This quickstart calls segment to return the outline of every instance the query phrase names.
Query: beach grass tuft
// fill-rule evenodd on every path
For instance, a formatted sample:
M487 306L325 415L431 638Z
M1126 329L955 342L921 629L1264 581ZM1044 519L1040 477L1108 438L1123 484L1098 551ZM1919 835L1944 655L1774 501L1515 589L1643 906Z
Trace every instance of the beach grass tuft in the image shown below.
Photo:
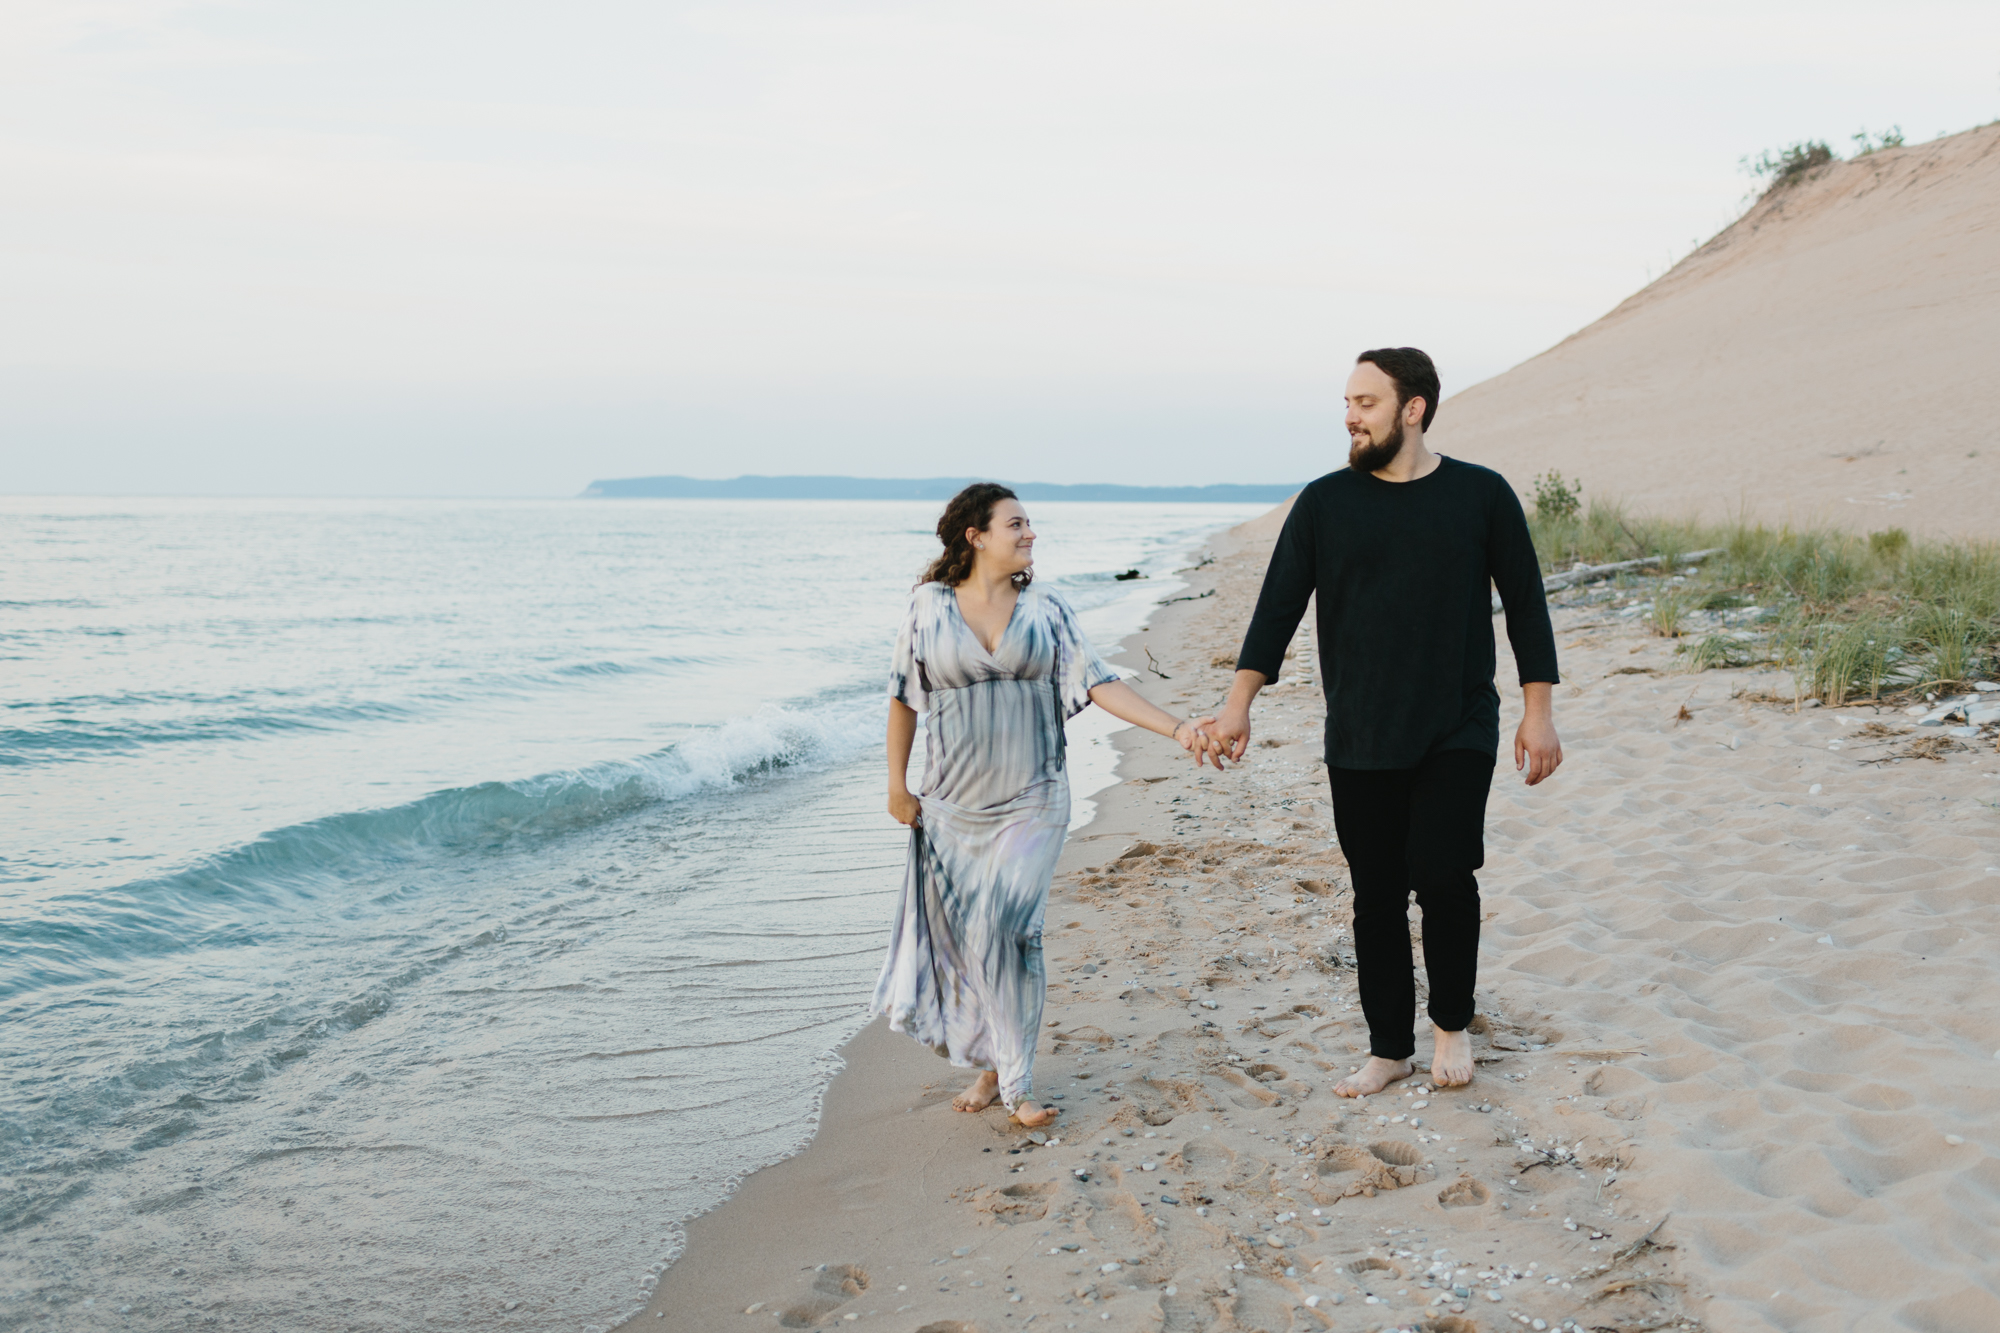
M1659 557L1652 568L1573 595L1630 598L1653 634L1692 640L1679 646L1683 670L1696 671L1768 661L1793 671L1802 695L1830 704L1947 690L2000 673L2000 542L1916 538L1896 527L1864 535L1833 529L1766 524L1746 517L1723 523L1635 517L1616 502L1597 496L1584 506L1572 481L1545 504L1540 477L1529 525L1546 571ZM1683 561L1701 551L1716 551L1692 565Z

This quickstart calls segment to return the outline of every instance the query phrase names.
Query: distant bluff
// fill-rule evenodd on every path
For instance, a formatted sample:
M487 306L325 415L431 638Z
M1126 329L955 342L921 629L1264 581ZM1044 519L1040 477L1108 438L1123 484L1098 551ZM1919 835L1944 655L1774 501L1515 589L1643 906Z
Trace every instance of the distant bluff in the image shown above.
M1533 476L1552 468L1582 481L1585 496L1619 497L1638 512L1722 519L1742 510L1760 518L1873 530L1898 525L1914 533L2000 538L2000 123L1939 140L1834 163L1763 197L1742 218L1618 308L1545 353L1443 402L1431 440L1442 452L1497 468L1525 493Z

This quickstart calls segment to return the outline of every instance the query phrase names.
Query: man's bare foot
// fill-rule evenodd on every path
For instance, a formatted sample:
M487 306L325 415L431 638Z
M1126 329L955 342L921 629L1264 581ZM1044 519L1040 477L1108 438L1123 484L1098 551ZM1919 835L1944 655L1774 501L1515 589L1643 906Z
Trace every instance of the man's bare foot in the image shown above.
M1464 1086L1472 1082L1475 1066L1468 1031L1449 1032L1434 1025L1435 1049L1430 1071L1432 1085L1439 1088Z
M1333 1089L1337 1095L1348 1097L1363 1097L1380 1091L1392 1083L1410 1076L1415 1068L1410 1060L1390 1060L1372 1056L1361 1069L1338 1082Z
M983 1071L974 1084L952 1099L953 1109L963 1112L978 1112L992 1104L998 1097L997 1075L993 1070Z
M1033 1128L1042 1126L1053 1122L1059 1114L1059 1108L1041 1106L1034 1101L1025 1100L1018 1105L1012 1118L1025 1127Z

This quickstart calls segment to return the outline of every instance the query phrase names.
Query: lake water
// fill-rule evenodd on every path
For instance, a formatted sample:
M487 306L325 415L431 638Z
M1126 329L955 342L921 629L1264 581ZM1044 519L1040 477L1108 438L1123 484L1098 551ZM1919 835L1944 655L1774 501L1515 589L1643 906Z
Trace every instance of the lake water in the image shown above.
M880 750L887 654L910 587L934 548L934 504L687 501L266 501L0 498L0 1319L0 1329L588 1329L626 1317L678 1245L679 1224L809 1138L837 1047L861 1024L900 878L905 833L885 816ZM1263 506L1037 504L1037 577L1067 594L1102 651L1136 629L1205 535ZM1072 726L1072 778L1080 796L1110 781L1109 720L1089 709Z

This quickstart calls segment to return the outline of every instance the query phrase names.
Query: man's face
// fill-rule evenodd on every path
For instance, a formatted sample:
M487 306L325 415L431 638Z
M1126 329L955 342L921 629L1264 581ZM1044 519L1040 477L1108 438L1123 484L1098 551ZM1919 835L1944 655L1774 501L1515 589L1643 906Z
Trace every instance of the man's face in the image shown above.
M1371 361L1356 365L1348 381L1345 398L1347 407L1345 423L1350 435L1350 465L1358 471L1375 472L1389 465L1401 450L1405 440L1402 405L1398 403L1395 381Z

